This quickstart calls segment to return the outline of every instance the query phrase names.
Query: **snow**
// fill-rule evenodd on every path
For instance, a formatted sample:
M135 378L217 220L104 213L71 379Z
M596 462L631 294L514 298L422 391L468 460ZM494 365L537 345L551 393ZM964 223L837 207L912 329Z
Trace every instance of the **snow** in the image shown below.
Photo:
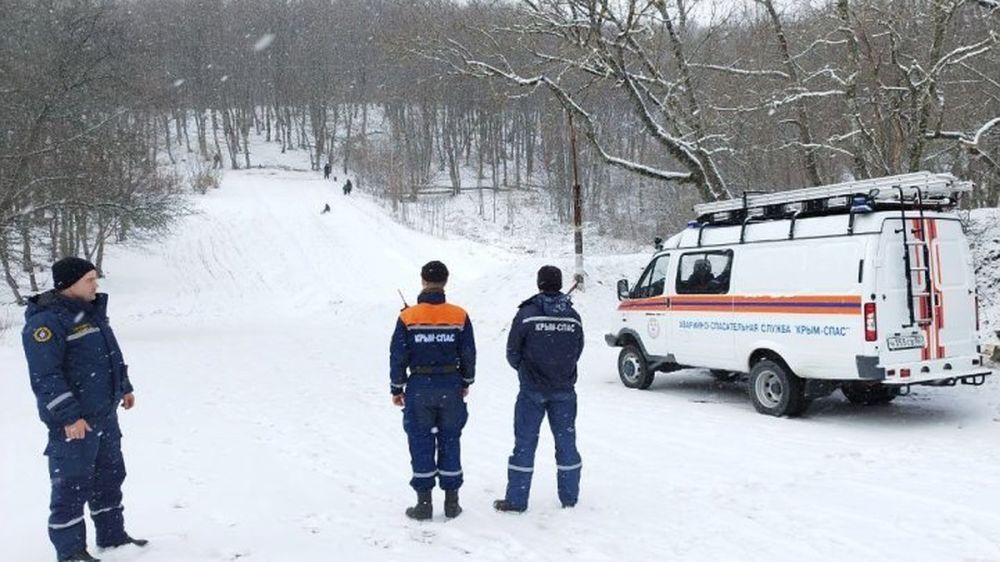
M270 47L276 37L275 34L267 33L258 38L253 47L254 52L260 52L265 50Z
M976 146L982 146L981 142L985 134L994 127L1000 126L1000 117L997 117L989 121L979 128L973 136L972 144Z
M298 171L294 165L225 173L222 188L191 200L198 211L157 245L113 249L107 259L110 312L136 387L137 408L121 414L129 476L124 488L129 531L153 541L147 550L126 549L99 555L108 561L341 560L924 560L1000 560L1000 447L1000 401L996 379L979 388L917 388L884 409L849 405L839 394L818 401L803 419L776 419L754 413L741 384L716 382L697 370L660 376L649 391L628 391L616 378L616 350L605 346L602 335L615 324L614 283L622 275L634 281L649 252L588 256L589 291L574 295L587 329L587 348L581 363L579 441L584 464L580 506L570 511L559 508L551 435L543 428L530 507L523 515L496 514L489 505L504 492L517 382L503 357L507 326L519 301L533 293L535 270L547 262L572 271L572 255L545 245L535 254L516 249L531 242L496 244L501 231L487 229L482 241L436 237L403 227L360 191L348 198L317 172ZM409 522L401 512L413 502L401 415L388 401L387 344L400 304L397 288L412 302L419 287L418 266L430 259L445 260L452 272L448 298L470 310L480 352L477 381L469 398L471 418L463 439L465 514L445 522L438 491L435 521ZM51 559L45 530L48 486L42 425L37 421L15 323L0 339L0 418L0 541L12 560ZM269 166L271 155L258 150L254 156ZM333 211L318 214L327 201Z

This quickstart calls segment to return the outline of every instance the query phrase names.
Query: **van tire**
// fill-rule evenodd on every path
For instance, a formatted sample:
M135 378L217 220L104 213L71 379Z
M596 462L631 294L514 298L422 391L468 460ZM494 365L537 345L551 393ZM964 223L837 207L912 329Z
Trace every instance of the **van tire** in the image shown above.
M854 404L869 406L887 404L896 398L899 391L895 388L887 385L866 383L850 382L841 384L841 390L848 401Z
M760 413L778 417L785 416L797 416L804 412L810 403L805 396L805 384L803 380L791 372L787 367L771 359L763 359L754 364L750 372L748 390L750 398L756 410Z
M620 379L627 388L643 389L647 389L653 381L655 374L649 367L647 360L641 350L635 345L628 344L624 346L619 355L618 362L618 368Z

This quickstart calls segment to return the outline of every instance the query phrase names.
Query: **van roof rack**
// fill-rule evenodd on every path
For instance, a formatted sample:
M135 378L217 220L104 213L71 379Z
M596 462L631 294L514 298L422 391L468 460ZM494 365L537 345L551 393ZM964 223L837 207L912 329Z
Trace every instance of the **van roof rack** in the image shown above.
M787 218L792 215L854 214L858 202L868 206L867 210L878 208L898 209L902 207L936 209L952 207L958 203L958 194L972 191L972 182L960 181L952 174L921 172L769 193L746 192L739 198L695 205L694 210L700 223L740 222L755 214L760 214L760 220ZM794 211L786 206L800 204L799 211Z

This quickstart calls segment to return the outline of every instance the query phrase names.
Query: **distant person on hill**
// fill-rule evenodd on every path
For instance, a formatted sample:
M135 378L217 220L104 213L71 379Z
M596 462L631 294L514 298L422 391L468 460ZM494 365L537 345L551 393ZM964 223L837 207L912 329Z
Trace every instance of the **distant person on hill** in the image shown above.
M324 174L324 179L327 180L330 178L332 170L332 166L328 161L324 166L323 170Z
M221 169L222 167L222 162L220 153L216 152L213 157L213 169Z
M54 289L30 298L22 340L40 418L48 429L47 457L51 484L50 514L48 521L48 534L60 561L95 561L87 551L84 505L89 505L91 518L96 529L96 544L100 549L127 545L146 546L147 540L131 538L125 531L121 487L126 475L117 410L119 405L127 411L135 406L135 398L121 350L109 323L107 312L108 295L98 292L97 273L93 264L81 258L66 257L52 265Z
M345 195L350 195L353 188L352 183L350 179L348 179L345 184L343 188L343 191Z

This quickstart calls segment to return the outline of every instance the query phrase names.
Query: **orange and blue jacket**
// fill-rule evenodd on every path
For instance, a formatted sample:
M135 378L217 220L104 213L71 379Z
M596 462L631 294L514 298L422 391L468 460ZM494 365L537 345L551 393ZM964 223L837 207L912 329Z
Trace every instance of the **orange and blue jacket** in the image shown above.
M467 387L475 382L476 351L472 325L467 313L460 307L447 303L443 292L432 291L420 293L417 305L404 309L400 314L390 343L390 374L392 394L402 394L407 385L452 386Z

